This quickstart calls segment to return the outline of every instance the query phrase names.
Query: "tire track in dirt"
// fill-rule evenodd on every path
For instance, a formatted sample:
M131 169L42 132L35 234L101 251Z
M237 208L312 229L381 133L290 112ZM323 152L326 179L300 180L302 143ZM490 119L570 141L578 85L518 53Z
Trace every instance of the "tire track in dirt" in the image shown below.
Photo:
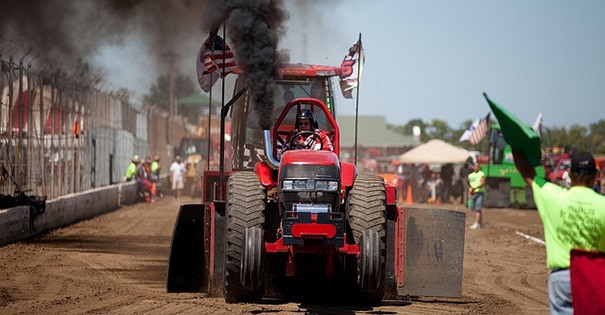
M489 289L489 293L499 297L511 313L530 314L548 312L546 280L547 274L545 263L545 251L544 247L534 242L528 241L515 234L515 229L523 228L535 232L541 227L538 215L534 210L488 209L485 217L489 219L492 214L497 214L505 220L498 221L491 219L483 230L467 230L466 252L475 259L479 269L465 268L465 281L482 283L482 287ZM474 250L475 247L483 249L482 251ZM508 215L502 217L504 213Z

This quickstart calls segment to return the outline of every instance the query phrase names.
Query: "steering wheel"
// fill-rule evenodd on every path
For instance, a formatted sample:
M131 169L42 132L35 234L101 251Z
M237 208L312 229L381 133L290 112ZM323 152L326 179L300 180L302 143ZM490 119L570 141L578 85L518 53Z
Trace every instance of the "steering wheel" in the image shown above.
M321 137L318 132L312 131L299 131L292 136L289 143L289 148L298 149L296 150L305 149L311 149L313 143L314 145L318 139L320 143L320 149L322 149L324 145L323 141ZM297 141L301 136L305 138L304 142Z

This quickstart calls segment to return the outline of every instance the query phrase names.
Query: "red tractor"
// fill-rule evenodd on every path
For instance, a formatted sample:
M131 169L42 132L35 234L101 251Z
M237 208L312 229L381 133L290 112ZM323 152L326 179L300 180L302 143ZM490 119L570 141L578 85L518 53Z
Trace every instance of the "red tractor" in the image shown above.
M339 75L339 68L297 65L281 67L282 79L277 82L277 92L293 92L295 99L284 104L277 93L271 129L259 130L251 119L254 115L245 92L236 85L236 96L226 107L232 106L231 137L233 156L232 172L206 172L202 204L182 205L175 227L168 270L167 292L186 292L207 291L211 294L222 295L228 303L259 301L265 297L297 296L333 286L352 292L360 303L379 304L383 299L406 295L460 296L464 234L464 213L435 209L405 209L396 207L396 188L374 174L357 175L356 165L339 160L340 131L335 119L333 92L330 77ZM333 143L334 151L302 149L282 151L295 124L295 116L303 110L311 111L317 123ZM320 86L320 94L312 94L312 89Z

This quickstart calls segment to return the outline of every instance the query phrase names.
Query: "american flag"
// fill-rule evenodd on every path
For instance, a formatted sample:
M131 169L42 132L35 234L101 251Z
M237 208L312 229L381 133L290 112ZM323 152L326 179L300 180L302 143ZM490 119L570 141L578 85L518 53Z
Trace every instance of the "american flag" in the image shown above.
M479 123L479 122L481 119L479 118L475 120L474 120L472 124L467 128L461 136L459 140L460 142L467 141L470 139L470 135L472 134Z
M478 143L485 137L486 137L489 130L489 124L490 114L492 113L488 113L486 117L480 120L479 122L473 131L470 136L469 141L472 145L476 145Z
M200 48L198 53L196 66L199 86L206 92L208 92L218 79L219 77L223 77L233 72L237 65L236 60L230 48L222 38L217 34L217 30L213 30Z

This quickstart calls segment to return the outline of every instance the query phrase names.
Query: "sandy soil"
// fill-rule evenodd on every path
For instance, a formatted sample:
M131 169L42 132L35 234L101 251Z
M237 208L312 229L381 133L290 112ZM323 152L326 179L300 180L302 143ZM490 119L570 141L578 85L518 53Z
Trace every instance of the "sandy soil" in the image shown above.
M419 298L385 302L381 306L372 308L332 305L313 305L283 302L263 304L225 304L222 298L210 298L202 293L165 293L165 281L171 236L179 205L169 196L153 204L141 204L125 207L103 216L54 231L27 241L0 247L0 314L7 314L544 314L548 314L545 257L544 245L530 237L543 239L542 227L536 210L504 209L485 209L485 228L481 230L466 230L464 264L463 297L454 299L434 298ZM442 207L465 211L460 205L445 205ZM467 227L472 221L472 216L467 211Z

